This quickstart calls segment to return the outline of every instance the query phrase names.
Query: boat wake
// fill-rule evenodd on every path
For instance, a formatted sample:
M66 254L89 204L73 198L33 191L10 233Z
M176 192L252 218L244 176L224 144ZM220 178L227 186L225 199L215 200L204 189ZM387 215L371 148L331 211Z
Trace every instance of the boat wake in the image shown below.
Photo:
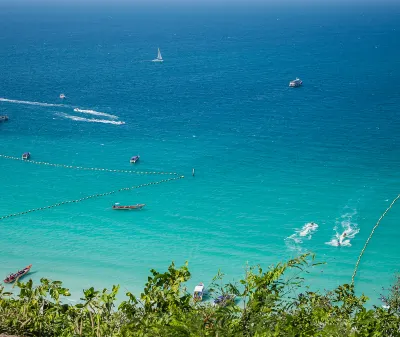
M303 242L303 240L311 240L312 236L317 230L319 226L315 223L313 222L309 222L311 223L306 223L301 229L297 229L294 234L291 235L285 239L285 242L287 246L290 250L302 251L302 249L301 245Z
M5 102L19 104L31 105L49 107L62 107L66 105L60 104L44 103L40 102L30 101L14 100L5 98L0 98L1 103L2 102Z
M125 122L116 120L120 117L114 115L103 112L88 109L74 108L70 105L60 104L46 103L33 101L13 100L15 99L0 98L0 102L5 102L9 103L29 105L47 107L56 107L69 108L73 108L74 112L96 116L104 117L108 119L94 119L80 117L71 115L65 113L61 113L55 114L59 116L77 121L82 121L89 122L110 124L119 125L125 124Z
M109 120L103 119L93 119L75 116L63 113L57 113L58 116L76 121L89 122L96 123L100 123L118 125L122 125L126 123L122 121Z
M357 223L353 222L353 218L358 213L354 210L353 212L349 212L342 215L340 221L338 220L336 225L333 229L335 233L331 240L325 244L336 247L340 246L351 247L351 240L359 233L359 229Z
M77 112L98 116L108 117L109 118L114 119L118 119L118 116L113 115L102 112L100 112L93 110L86 109L74 108L74 111Z

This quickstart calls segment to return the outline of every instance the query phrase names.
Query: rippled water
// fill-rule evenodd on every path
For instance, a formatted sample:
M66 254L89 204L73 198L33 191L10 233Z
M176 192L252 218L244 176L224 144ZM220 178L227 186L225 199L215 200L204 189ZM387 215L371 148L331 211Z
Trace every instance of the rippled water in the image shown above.
M144 284L150 268L165 269L173 259L179 265L188 259L193 278L188 287L201 281L207 284L220 268L231 281L242 276L246 262L267 266L306 251L316 252L318 260L328 262L312 271L307 279L315 288L326 289L350 280L357 257L375 222L399 191L399 97L396 82L400 75L399 26L396 9L347 8L337 12L326 9L294 8L290 12L281 8L215 10L211 15L206 10L127 8L61 8L48 6L46 10L5 6L0 15L0 71L2 78L0 93L0 114L8 114L10 121L0 125L1 154L17 157L30 150L33 160L79 166L125 170L175 172L185 178L70 204L0 221L0 276L33 263L31 277L36 281L43 277L63 280L76 295L83 287L121 284L123 290L138 292ZM0 216L161 180L165 176L70 169L25 163L0 158L1 185L0 196ZM387 285L398 266L399 251L397 221L400 211L396 206L382 222L364 256L356 283L358 292L364 292L376 302L381 286ZM146 207L140 212L117 212L110 209L113 202L124 204L145 203ZM347 244L337 248L333 242L346 230L352 231ZM288 88L288 82L297 76L303 80L304 86L298 89ZM156 55L159 46L166 61L161 65L150 62ZM140 162L132 167L130 157L139 154ZM62 101L59 97L61 92L68 97Z

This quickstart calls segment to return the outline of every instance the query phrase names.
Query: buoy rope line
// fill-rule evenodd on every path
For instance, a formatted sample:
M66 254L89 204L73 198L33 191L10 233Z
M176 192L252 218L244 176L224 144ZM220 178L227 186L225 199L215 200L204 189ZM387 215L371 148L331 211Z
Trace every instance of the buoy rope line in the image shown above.
M353 272L351 284L354 285L355 276L356 276L359 265L362 257L375 231L379 225L382 219L385 217L389 210L390 210L400 197L400 193L391 203L389 206L380 217L375 225L372 230L369 236L366 241L364 246L359 256L355 266L354 272Z
M22 215L42 210L49 209L61 206L66 204L77 203L90 199L106 196L118 193L118 192L127 191L153 185L164 183L175 180L182 179L184 178L184 176L181 176L147 183L130 187L122 188L115 190L103 193L95 194L73 200L69 200L43 207L36 208L26 211L15 213L0 217L0 220Z
M172 172L168 172L146 171L123 170L116 169L98 168L67 165L46 162L42 162L31 160L25 160L21 158L0 154L0 158L10 159L37 165L42 165L56 167L60 167L70 169L81 170L94 171L98 171L118 173L125 173L143 175L174 175L178 176L178 173Z
M74 166L61 164L57 164L45 162L41 162L30 160L22 160L21 158L10 156L0 154L0 158L15 160L34 164L39 165L43 165L55 167L60 167L70 169L111 172L114 173L146 174L151 175L173 175L174 177L153 182L146 183L134 186L122 188L108 192L95 194L80 198L81 199L70 200L64 201L47 206L32 209L3 216L0 217L0 220L23 215L34 212L53 208L61 206L66 204L77 203L82 202L86 200L110 195L115 194L119 192L132 190L148 186L155 185L172 181L182 179L185 177L176 173L172 172L161 172L139 171L124 170L100 168L90 168L78 166Z

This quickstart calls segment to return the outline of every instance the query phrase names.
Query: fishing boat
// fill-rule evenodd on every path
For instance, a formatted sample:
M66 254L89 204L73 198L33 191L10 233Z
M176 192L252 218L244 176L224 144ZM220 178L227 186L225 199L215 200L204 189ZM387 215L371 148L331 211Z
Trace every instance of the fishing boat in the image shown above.
M125 205L119 205L119 203L115 203L112 207L113 210L128 210L141 209L146 205L144 204L129 205L123 206Z
M202 301L202 300L204 293L204 285L203 283L199 283L194 289L193 295L193 299L195 302L200 301L198 302Z
M303 82L298 78L296 78L296 79L289 82L289 87L298 87L302 86Z
M235 295L225 294L216 298L213 302L214 306L222 306L222 307L226 306L229 302L231 302L235 299Z
M157 58L152 60L154 62L163 62L163 60L159 47L158 49L158 53Z
M23 160L27 160L30 159L30 152L26 152L22 154L22 158Z
M11 274L4 279L4 283L12 283L23 276L29 272L32 266L31 264L23 269L13 274Z
M135 162L139 161L140 156L137 155L132 157L131 156L130 163L137 163Z

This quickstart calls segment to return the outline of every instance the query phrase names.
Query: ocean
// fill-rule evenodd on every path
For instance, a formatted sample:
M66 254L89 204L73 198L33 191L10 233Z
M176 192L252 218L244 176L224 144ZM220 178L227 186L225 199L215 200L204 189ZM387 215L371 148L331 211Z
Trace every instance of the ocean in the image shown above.
M15 4L1 3L0 8L0 115L8 114L10 121L0 124L0 155L19 157L28 150L33 161L114 170L131 170L166 174L134 174L96 170L79 170L0 158L0 217L58 203L180 176L184 178L129 190L0 220L0 275L5 276L29 264L33 265L30 276L36 283L43 277L62 281L72 292L71 300L78 300L82 290L91 286L101 288L121 284L120 300L126 290L139 294L152 268L163 272L173 260L178 266L188 261L192 277L187 286L189 292L199 281L208 285L219 270L224 273L226 282L240 280L247 264L267 267L306 252L316 253L316 261L327 263L310 269L305 282L316 290L332 289L340 284L349 283L359 254L375 223L399 192L400 97L397 83L400 76L400 7L395 5L362 5L289 6L266 4L221 6L213 5L139 5ZM371 304L378 304L382 288L389 286L398 270L400 205L395 205L377 229L361 262L355 283L357 294L367 294ZM118 212L110 209L114 202L122 204L146 203L142 211ZM302 88L289 88L288 83L298 76L303 80ZM161 50L164 63L150 62L157 56L157 47ZM338 235L346 231L348 237L337 247ZM140 155L140 161L133 165L128 162L132 155Z

